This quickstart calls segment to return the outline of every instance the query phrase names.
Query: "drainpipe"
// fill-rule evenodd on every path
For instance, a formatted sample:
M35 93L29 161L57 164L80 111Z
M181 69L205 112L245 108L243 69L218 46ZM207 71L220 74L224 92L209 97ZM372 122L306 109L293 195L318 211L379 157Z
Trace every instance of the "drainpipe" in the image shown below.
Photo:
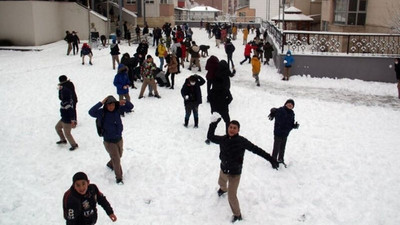
M89 36L88 40L90 40L87 42L91 43L91 33L90 29L91 25L90 16L90 7L89 0L87 0L87 4L88 20L88 29L89 33L88 31Z

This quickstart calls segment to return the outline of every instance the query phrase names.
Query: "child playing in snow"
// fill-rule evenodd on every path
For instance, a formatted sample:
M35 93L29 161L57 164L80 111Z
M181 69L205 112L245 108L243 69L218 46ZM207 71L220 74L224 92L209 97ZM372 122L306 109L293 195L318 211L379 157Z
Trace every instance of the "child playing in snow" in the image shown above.
M259 76L261 65L261 63L256 54L254 54L251 61L252 67L252 71L254 79L255 77L255 81L258 87L259 85L260 87Z
M87 43L84 43L81 49L82 65L86 64L85 63L84 60L86 55L88 55L89 59L89 64L92 65L92 58L93 54L90 47Z
M67 225L83 224L92 225L96 224L97 218L97 211L96 204L99 203L103 208L114 223L117 219L110 204L107 200L105 196L101 193L95 184L90 184L90 183L86 174L82 172L77 172L73 177L73 183L69 190L66 191L63 198L63 208L64 216Z

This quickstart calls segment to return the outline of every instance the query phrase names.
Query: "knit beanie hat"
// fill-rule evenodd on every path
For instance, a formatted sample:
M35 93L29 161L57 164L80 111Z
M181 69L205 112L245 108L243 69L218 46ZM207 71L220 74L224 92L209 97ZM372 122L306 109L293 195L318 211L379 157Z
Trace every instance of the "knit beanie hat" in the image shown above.
M82 172L77 172L73 177L73 183L74 183L79 180L84 180L88 181L88 178L86 174Z
M286 103L291 103L293 106L294 108L295 104L293 99L288 99L285 103L284 105L288 104Z
M60 76L59 77L59 82L62 83L66 81L68 80L66 79L68 79L66 75L62 75Z

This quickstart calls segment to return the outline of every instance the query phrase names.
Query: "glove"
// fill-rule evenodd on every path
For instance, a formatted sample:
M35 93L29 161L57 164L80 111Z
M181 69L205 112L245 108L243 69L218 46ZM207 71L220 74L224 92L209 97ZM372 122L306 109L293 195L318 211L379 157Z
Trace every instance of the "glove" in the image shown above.
M211 117L210 118L210 122L212 123L216 123L214 122L218 123L221 119L221 115L218 113L212 113Z
M271 120L271 122L274 118L274 116L271 112L268 116L269 120Z
M297 123L299 122L295 122L293 125L293 129L298 129L300 125L300 124Z

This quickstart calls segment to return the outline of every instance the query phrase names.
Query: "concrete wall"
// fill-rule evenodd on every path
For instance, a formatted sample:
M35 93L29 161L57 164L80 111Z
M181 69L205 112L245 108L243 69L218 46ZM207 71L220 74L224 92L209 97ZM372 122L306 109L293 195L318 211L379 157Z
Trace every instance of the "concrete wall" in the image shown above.
M353 79L358 79L368 81L388 82L393 83L397 82L393 66L394 58L382 57L352 56L335 56L313 55L294 55L295 62L291 70L291 75L309 75L312 77L346 78ZM275 65L280 65L279 68L281 74L283 70L283 59L285 55L278 54L274 57Z
M73 31L78 31L78 36L83 40L88 39L89 35L89 29L87 9L75 3L65 2L26 1L0 1L0 40L4 39L12 41L15 45L24 46L34 46L46 44L61 40L65 37L65 30ZM107 29L107 19L96 13L91 13L91 23L95 23L95 27L100 34L105 34Z

